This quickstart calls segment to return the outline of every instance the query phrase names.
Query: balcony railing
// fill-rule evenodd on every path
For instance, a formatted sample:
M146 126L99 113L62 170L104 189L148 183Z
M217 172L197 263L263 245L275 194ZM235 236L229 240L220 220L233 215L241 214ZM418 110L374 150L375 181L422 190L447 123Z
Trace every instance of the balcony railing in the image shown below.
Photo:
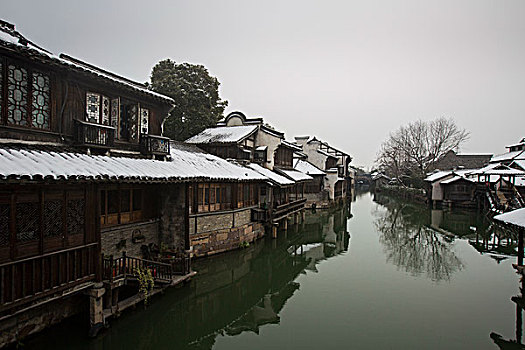
M272 214L272 220L275 221L280 220L289 215L303 209L305 204L307 200L306 198L302 198L304 199L299 199L292 202L287 203L276 206Z
M170 152L170 138L155 135L141 134L140 142L141 146L141 152L146 155L168 155Z
M117 258L110 257L103 257L103 262L102 275L104 280L112 281L119 278L136 277L137 269L149 269L154 280L160 282L171 282L174 276L179 275L185 275L191 272L191 263L189 254L177 255L169 258L165 258L161 261L146 260L144 259L128 256L123 251L123 255Z
M0 265L0 312L15 307L30 303L37 299L49 297L54 294L59 293L83 283L95 281L98 261L97 242L77 247L6 263Z
M83 121L75 120L76 124L76 142L81 145L93 147L97 147L108 148L113 147L115 135L115 128L108 126L97 124L90 123Z

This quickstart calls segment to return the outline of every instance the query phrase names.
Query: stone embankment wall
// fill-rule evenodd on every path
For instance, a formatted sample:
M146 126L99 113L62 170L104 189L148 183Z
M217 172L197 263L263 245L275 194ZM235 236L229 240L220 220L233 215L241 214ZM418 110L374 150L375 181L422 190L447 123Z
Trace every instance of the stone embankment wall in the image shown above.
M251 221L251 208L228 212L210 213L190 216L190 241L193 251L193 256L197 257L201 257L239 248L246 242L250 243L264 235L264 228L262 224Z
M32 334L40 332L46 328L59 323L67 318L82 312L87 312L87 297L78 293L65 298L55 300L13 316L3 320L0 324L0 348L12 344L23 344L26 337Z

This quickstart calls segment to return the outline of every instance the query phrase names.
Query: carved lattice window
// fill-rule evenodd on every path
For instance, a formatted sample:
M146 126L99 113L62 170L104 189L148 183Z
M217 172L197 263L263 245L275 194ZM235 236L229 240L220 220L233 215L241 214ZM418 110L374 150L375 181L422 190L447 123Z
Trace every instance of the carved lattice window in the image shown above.
M149 132L149 109L145 108L140 108L140 122L141 128L140 132L143 134L148 134Z
M67 225L67 231L68 235L84 234L85 208L85 203L84 199L71 199L67 201L66 219Z
M44 237L56 237L62 235L63 229L63 200L46 200L44 206L44 210L43 227Z
M16 236L18 242L27 242L37 240L39 237L39 202L25 202L21 203L16 203Z
M9 242L9 229L10 209L10 205L6 203L2 204L0 204L0 245L7 245Z
M110 125L116 129L117 130L118 130L120 114L120 98L116 98L111 100L111 109L110 114L111 112L111 118ZM117 135L118 137L118 132Z
M47 75L37 72L33 72L32 87L32 119L31 117L32 125L30 126L42 129L49 129L50 123L50 87L49 78Z
M100 95L95 93L90 92L86 92L86 121L90 122L91 123L99 123L100 103Z
M102 104L101 108L102 118L102 124L106 125L110 125L110 101L108 97L102 96Z
M26 126L28 125L27 116L27 95L28 85L27 87L28 74L27 70L21 67L16 66L10 63L8 66L7 78L8 82L8 123L13 125Z
M134 141L138 140L138 119L139 117L138 112L138 107L137 105L133 105L131 106L130 107L128 116L129 118L129 131L130 141Z

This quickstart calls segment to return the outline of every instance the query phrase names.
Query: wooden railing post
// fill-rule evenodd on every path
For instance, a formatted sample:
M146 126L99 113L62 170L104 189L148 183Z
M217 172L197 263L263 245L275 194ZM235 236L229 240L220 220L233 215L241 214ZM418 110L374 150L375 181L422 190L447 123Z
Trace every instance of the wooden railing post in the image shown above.
M122 253L122 266L124 278L126 278L127 271L126 270L126 253L124 250Z
M114 274L116 274L114 263L114 259L112 253L109 257L109 278L112 283L114 279Z
M98 273L96 273L97 277L97 282L101 282L106 276L107 272L107 269L105 265L105 258L103 253L101 253L99 259L99 269L100 269Z

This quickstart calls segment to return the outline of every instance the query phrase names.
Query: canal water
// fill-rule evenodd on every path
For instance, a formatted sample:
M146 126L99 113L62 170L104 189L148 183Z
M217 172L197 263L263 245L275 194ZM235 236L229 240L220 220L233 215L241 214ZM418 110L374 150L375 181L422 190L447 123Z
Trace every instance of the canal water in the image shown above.
M519 294L519 281L511 266L515 259L515 239L491 226L489 221L476 213L432 211L428 208L362 192L350 206L336 210L308 214L304 223L298 226L290 226L288 232L280 232L277 240L266 238L244 249L197 261L193 264L198 273L191 283L154 298L145 311L141 306L111 321L111 327L94 340L86 338L85 318L76 318L23 343L27 349L318 349L520 349L513 341L521 338L521 315L511 297Z

